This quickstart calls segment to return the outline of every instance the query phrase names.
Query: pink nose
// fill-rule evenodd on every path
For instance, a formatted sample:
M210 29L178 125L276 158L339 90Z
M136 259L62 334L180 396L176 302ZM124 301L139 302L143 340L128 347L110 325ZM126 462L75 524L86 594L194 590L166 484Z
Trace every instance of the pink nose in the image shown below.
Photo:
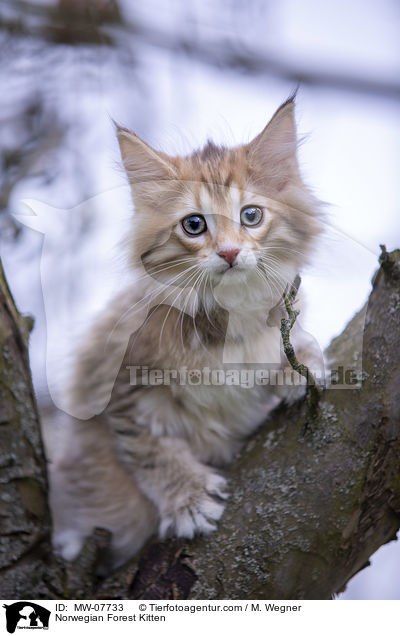
M219 251L218 254L221 258L223 258L227 261L230 266L232 266L240 250L236 248L234 249L228 249Z

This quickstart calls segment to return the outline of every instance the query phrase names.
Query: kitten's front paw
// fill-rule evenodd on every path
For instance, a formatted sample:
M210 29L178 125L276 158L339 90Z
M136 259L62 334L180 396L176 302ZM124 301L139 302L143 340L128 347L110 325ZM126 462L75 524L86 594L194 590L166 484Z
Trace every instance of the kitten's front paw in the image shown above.
M52 540L55 551L58 554L64 559L68 561L74 560L79 554L84 543L85 535L77 530L73 529L67 529L55 533Z
M194 479L182 487L182 490L175 499L170 500L168 508L162 511L159 529L160 539L170 535L187 538L192 538L197 533L208 534L216 529L214 522L220 520L225 507L222 502L216 501L215 497L225 500L228 496L225 489L227 485L225 478L210 471L199 476L203 479Z

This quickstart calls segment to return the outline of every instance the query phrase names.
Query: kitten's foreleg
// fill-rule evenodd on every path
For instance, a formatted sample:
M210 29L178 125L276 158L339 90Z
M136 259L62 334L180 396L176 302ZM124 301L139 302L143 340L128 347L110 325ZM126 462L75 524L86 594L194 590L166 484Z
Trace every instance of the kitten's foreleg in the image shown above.
M224 509L222 500L226 499L226 480L211 468L199 462L193 455L187 443L182 439L166 437L155 437L149 434L130 438L125 436L120 440L119 446L126 461L134 475L136 485L158 510L159 516L159 536L163 538L169 535L191 538L197 533L209 533L215 529L214 522L220 519Z

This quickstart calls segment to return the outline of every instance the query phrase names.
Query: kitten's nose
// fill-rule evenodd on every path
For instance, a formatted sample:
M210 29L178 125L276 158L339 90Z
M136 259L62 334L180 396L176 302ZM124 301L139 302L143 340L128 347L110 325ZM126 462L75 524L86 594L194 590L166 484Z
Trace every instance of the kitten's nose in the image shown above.
M241 249L235 248L231 248L233 249L225 249L218 252L218 255L226 260L230 266L232 266L240 250Z

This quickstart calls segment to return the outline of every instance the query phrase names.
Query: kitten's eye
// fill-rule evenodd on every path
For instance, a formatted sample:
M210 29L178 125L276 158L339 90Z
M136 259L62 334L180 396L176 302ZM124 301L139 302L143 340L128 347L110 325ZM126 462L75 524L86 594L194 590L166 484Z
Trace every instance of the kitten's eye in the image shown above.
M242 225L249 226L257 226L261 221L263 217L263 213L262 209L256 206L246 206L241 211L240 217Z
M184 218L181 222L183 228L187 234L192 235L197 235L201 234L205 232L207 228L206 222L203 216L197 215L191 215Z

